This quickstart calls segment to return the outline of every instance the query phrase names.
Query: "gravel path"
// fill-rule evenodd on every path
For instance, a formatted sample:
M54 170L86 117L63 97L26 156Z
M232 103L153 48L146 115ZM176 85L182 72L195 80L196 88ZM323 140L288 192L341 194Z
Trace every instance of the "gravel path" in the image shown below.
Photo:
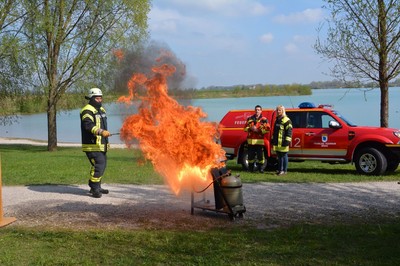
M186 192L179 196L175 196L166 186L154 185L150 186L136 185L104 184L106 188L110 189L110 193L97 200L89 196L87 185L43 186L6 186L2 187L4 217L16 217L17 221L8 226L15 226L82 229L91 228L157 228L202 230L213 227L240 226L244 225L259 228L272 228L288 226L299 223L320 224L338 223L371 222L398 220L400 216L400 185L395 182L369 182L367 183L308 183L304 184L290 183L269 183L243 184L242 190L243 196L243 202L246 209L243 219L238 218L232 223L227 214L213 211L204 211L198 208L194 208L194 215L191 215L191 192ZM0 138L0 144L17 144L46 145L46 143L33 140L6 138ZM204 194L195 194L195 200L205 199L210 200L213 207L214 196L211 188ZM59 143L58 146L78 146L81 144L65 143ZM114 147L123 148L123 145L114 145Z
M166 186L158 185L133 185L105 184L111 193L99 199L89 197L87 185L45 186L3 186L3 201L4 217L16 217L17 221L9 226L16 226L84 229L89 228L128 228L183 229L202 230L212 227L221 227L243 225L253 226L259 228L273 228L293 225L299 223L321 224L338 223L369 222L398 219L400 215L400 186L395 182L372 182L368 183L295 184L271 183L244 184L242 188L243 196L243 202L246 208L243 219L238 218L232 223L227 214L195 208L191 216L191 192L186 192L179 196L175 196ZM205 194L195 194L195 201L200 200L204 196L213 203L214 199L213 191L209 189Z

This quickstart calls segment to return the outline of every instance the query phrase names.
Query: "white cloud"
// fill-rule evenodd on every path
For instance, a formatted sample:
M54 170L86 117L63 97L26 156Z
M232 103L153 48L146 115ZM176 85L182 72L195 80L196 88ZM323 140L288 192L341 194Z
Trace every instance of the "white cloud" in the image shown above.
M187 36L188 33L191 34L209 35L216 34L223 31L216 21L212 21L206 18L195 16L188 16L180 13L174 10L166 9L162 9L154 6L149 15L149 25L152 33L158 33L163 35L174 34L183 34Z
M271 33L266 33L268 34L263 34L260 38L261 42L264 43L269 43L273 41L274 37Z
M279 23L286 24L308 23L314 23L319 21L323 19L323 13L322 9L318 8L316 9L307 9L301 12L298 12L287 15L280 15L275 17L274 20Z
M294 41L299 43L303 43L306 42L310 40L310 37L309 36L299 35L294 35L293 38Z
M288 53L292 54L297 52L298 51L298 47L293 43L291 43L287 44L284 48L284 50Z
M249 79L234 67L239 64L249 65L249 72L253 73L251 80L265 79L265 72L258 73L260 68L255 67L254 58L266 59L271 57L278 58L285 58L284 68L289 64L295 66L315 53L311 48L315 38L315 30L317 23L324 19L322 10L317 8L322 0L304 1L224 0L155 0L149 15L149 23L150 37L154 40L165 42L188 67L188 72L197 77L201 86L239 82L233 80ZM299 77L297 71L290 73L295 79ZM223 74L214 74L221 71ZM305 67L300 63L300 68ZM275 12L282 9L280 13ZM282 16L273 17L278 14Z
M297 42L303 42L307 40L307 37L306 36L298 35L294 35L293 38L294 41Z
M202 47L202 50L221 50L227 52L238 53L246 50L247 46L246 41L234 32L227 30L226 25L220 21L203 16L192 16L167 9L163 9L158 7L153 7L149 15L150 19L149 24L151 32L152 38L159 39L173 39L173 42L178 42L182 45L188 47Z
M201 10L210 11L228 16L256 16L263 15L270 12L270 8L259 1L249 0L192 0L169 0L170 4L179 6L185 8L189 12L195 10Z
M177 30L177 24L182 18L179 13L174 10L168 10L170 9L162 10L156 7L155 7L151 9L149 16L150 18L149 23L150 29L154 32L175 33Z

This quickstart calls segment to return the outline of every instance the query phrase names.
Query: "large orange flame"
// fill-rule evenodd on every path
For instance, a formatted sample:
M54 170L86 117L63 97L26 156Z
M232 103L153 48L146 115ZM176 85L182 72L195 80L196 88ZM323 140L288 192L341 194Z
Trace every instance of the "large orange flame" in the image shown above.
M224 166L225 153L220 145L216 143L218 136L218 130L215 123L203 121L207 116L199 107L187 106L182 106L168 95L167 77L173 74L176 70L174 66L164 64L160 66L153 67L152 71L156 74L149 80L144 74L134 74L128 83L129 95L120 97L118 101L128 103L134 100L140 100L140 105L137 113L126 118L121 129L120 138L128 144L134 139L138 140L140 148L143 152L145 157L151 161L156 171L161 174L174 193L178 195L183 188L192 189L194 185L205 185L212 180L210 173L211 168ZM143 85L146 89L146 96L139 96L136 89Z

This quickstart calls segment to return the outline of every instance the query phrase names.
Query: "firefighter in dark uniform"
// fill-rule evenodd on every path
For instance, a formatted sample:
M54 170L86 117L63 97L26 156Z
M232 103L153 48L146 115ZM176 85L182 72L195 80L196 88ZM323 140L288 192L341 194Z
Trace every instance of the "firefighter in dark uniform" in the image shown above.
M248 157L249 171L252 172L254 171L254 165L256 161L257 156L257 166L258 170L262 173L264 172L264 143L265 145L264 139L264 135L269 132L270 128L270 124L266 118L262 116L262 107L259 105L255 105L255 114L247 118L247 121L244 129L248 134L247 138L248 150Z
M104 194L108 194L109 191L101 188L101 180L106 168L107 162L106 154L109 147L108 139L110 133L107 129L107 121L106 112L102 105L102 91L98 88L90 88L88 95L84 97L89 100L88 104L83 107L80 113L82 145L82 151L85 152L91 164L89 182L90 192L94 198L100 198Z

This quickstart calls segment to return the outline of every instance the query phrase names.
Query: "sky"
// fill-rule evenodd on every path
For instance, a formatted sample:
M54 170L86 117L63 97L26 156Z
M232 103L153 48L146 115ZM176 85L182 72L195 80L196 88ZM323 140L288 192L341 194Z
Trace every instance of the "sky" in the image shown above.
M314 51L313 46L318 36L318 28L328 15L328 11L321 8L324 2L320 0L153 0L151 10L149 14L149 30L151 40L164 44L186 65L187 75L186 86L199 88L211 86L223 86L261 84L308 84L313 81L326 81L334 79L329 75L329 63Z

